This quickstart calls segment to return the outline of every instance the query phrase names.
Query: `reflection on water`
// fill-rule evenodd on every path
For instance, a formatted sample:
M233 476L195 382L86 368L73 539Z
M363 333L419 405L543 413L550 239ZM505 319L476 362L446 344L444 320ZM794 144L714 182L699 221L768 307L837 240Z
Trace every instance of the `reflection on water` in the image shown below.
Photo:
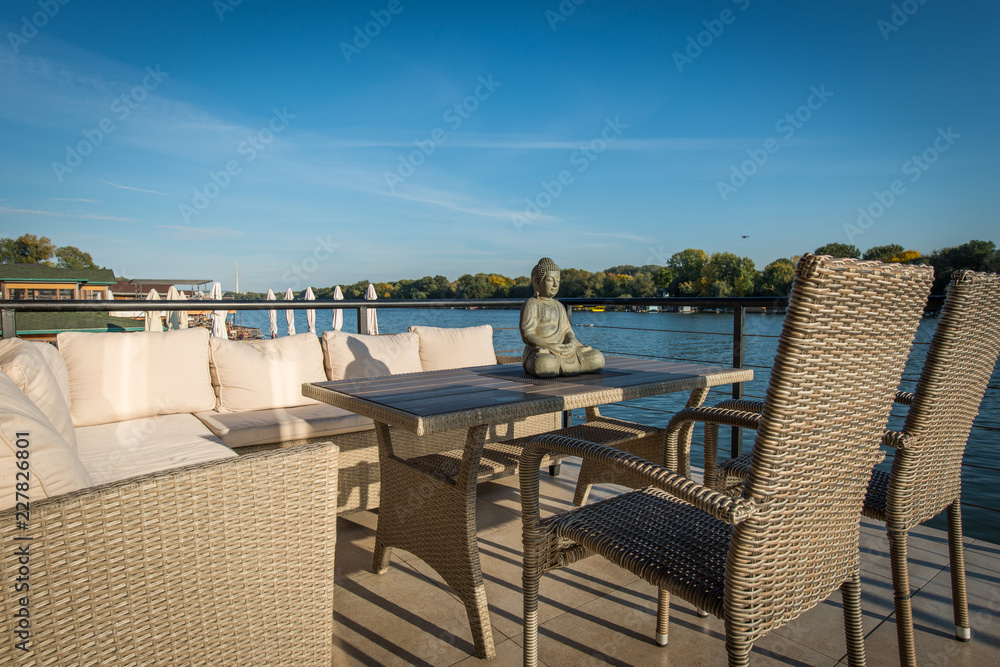
M574 312L573 319L577 339L608 354L665 357L732 366L732 314L713 314ZM378 310L379 326L381 333L405 332L410 325L456 327L490 324L495 328L494 343L497 352L518 355L523 347L518 330L517 310L383 309ZM783 319L777 315L747 314L745 365L754 368L755 380L745 385L744 393L747 398L763 398ZM609 416L661 426L665 425L671 415L684 406L686 395L673 394L636 400L601 410ZM963 498L970 503L1000 510L1000 473L967 466L963 474ZM966 451L965 464L1000 469L996 450L998 431L973 428ZM971 537L1000 544L1000 513L965 506L963 512L965 534ZM976 422L995 429L1000 428L1000 369L996 368ZM915 345L899 388L913 391L927 349L927 345ZM244 325L262 328L266 335L268 323L267 311L245 311L239 314ZM916 339L918 343L929 343L937 321L928 317L921 322ZM317 332L329 330L332 324L332 310L318 310L316 316ZM356 318L353 311L345 311L343 331L356 332ZM729 397L729 389L724 387L711 391L707 404ZM298 332L307 331L305 311L295 311L295 325ZM889 428L900 428L905 409L896 406ZM693 465L702 465L701 448L693 447ZM937 528L946 529L943 514L930 524ZM753 433L744 432L744 447L752 446ZM582 422L582 412L573 419Z

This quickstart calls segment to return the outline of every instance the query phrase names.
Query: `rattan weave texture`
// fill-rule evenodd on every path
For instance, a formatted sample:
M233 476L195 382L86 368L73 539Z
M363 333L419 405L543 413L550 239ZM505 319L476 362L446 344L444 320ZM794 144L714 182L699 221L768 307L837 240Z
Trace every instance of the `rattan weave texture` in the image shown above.
M864 664L860 611L858 543L861 507L872 465L881 457L879 442L932 279L931 269L806 255L799 262L754 448L750 474L741 497L726 496L636 457L591 444L542 436L526 448L520 472L524 529L525 664L537 663L537 584L542 571L594 551L662 588L657 631L666 638L668 591L724 618L730 665L747 665L752 644L766 632L785 623L821 601L839 587L843 591L849 663ZM547 450L603 457L606 463L645 475L648 482L734 526L724 567L724 591L709 600L710 576L698 580L655 565L659 554L679 547L710 555L717 549L709 531L670 530L672 516L691 512L676 500L659 499L640 490L663 507L655 528L635 528L651 537L644 553L635 537L623 545L592 518L602 512L623 515L608 522L619 525L630 520L641 525L649 512L632 514L619 510L623 503L601 502L541 520L539 513L537 459ZM586 524L587 547L566 545L585 530L578 524Z
M910 529L947 510L956 637L967 641L971 635L968 612L961 527L961 462L968 436L1000 352L1000 275L963 271L955 272L914 393L897 392L895 402L910 407L902 431L889 431L883 437L883 444L896 449L890 472L873 469L862 513L887 524L894 584L900 661L904 665L916 665L907 559L907 534ZM750 471L750 454L723 463L715 488L737 490ZM706 424L706 461L717 446ZM759 411L758 404L726 402L733 407Z
M332 659L333 597L338 449L325 443L204 463L104 485L31 503L27 530L18 529L13 510L0 512L0 541L4 545L2 605L0 609L5 646L0 653L0 665L119 665L329 665ZM13 624L21 596L29 598L31 651L14 649ZM16 545L28 545L30 590L20 594L13 589L20 565L10 556Z

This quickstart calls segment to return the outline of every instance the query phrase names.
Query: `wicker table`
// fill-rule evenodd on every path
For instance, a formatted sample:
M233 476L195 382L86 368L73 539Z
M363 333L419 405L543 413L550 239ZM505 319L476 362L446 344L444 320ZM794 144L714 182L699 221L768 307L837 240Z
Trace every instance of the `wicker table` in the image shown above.
M547 413L588 408L588 419L595 406L678 391L692 391L688 406L701 405L710 387L753 380L753 371L749 370L608 356L606 369L600 374L544 379L529 377L517 363L390 376L303 384L304 395L374 419L379 443L381 495L374 563L376 573L386 571L392 546L411 552L433 567L456 592L466 607L479 657L492 658L495 654L479 557L476 529L476 485L485 440L490 425ZM466 443L457 476L442 475L414 460L406 460L394 454L390 426L421 436L444 431L467 429Z

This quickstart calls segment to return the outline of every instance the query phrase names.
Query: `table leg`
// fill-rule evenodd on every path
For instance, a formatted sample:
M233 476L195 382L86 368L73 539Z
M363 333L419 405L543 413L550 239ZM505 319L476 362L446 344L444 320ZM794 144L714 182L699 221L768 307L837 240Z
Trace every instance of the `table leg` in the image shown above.
M487 424L469 428L461 469L456 482L437 477L393 455L388 425L376 423L380 457L381 497L373 569L382 574L388 567L392 547L398 547L416 555L437 571L459 596L466 608L478 656L482 658L493 658L495 651L479 556L476 525L476 475L488 429Z

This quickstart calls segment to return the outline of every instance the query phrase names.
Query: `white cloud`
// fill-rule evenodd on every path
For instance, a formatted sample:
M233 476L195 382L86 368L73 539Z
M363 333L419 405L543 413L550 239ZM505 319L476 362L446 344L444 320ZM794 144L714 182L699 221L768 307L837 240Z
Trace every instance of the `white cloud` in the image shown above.
M130 218L97 214L88 214L76 212L67 212L32 209L16 209L5 206L0 206L0 213L26 215L31 215L90 220L101 220L123 222L138 222Z
M100 181L116 188L127 190L166 196L167 193L130 186L123 185L104 180Z

